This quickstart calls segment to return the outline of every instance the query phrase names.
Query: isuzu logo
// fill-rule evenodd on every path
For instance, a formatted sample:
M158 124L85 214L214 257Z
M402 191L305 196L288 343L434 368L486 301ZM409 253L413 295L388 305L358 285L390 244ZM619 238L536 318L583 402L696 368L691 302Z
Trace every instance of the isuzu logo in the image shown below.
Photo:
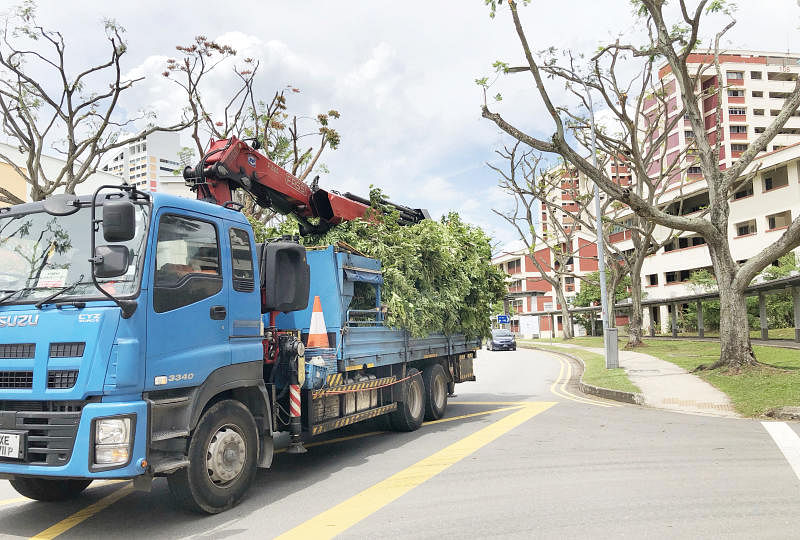
M7 327L37 326L38 324L39 314L35 315L10 315L0 316L0 328Z

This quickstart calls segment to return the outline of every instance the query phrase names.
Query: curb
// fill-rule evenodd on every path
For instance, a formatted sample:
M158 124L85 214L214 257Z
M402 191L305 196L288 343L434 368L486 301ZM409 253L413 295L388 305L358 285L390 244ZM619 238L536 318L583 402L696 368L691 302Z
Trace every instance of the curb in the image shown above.
M551 350L533 346L520 345L520 347L532 350L536 350L561 355L569 358L579 363L583 369L578 382L578 386L582 393L593 395L607 399L637 405L644 405L645 398L643 394L618 390L595 386L584 382L582 377L585 370L585 364L582 359L565 352Z
M764 416L778 420L784 420L795 421L800 420L800 407L792 406L786 406L782 407L777 407L766 412Z

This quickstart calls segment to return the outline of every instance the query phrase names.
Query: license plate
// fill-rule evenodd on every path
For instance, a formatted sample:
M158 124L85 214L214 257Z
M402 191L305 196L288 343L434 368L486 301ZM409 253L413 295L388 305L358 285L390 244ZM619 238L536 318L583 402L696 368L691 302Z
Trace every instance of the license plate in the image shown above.
M22 447L23 435L22 433L0 432L0 458L4 458L21 459L23 456Z

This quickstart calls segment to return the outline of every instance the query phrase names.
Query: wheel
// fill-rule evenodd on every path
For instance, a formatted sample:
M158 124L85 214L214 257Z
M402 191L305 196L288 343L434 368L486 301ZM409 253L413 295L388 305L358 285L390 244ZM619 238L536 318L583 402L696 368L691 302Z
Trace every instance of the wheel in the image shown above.
M233 400L224 400L215 404L203 414L191 438L188 451L189 465L167 477L169 489L178 504L191 511L213 514L221 512L235 505L247 491L256 473L258 445L256 424L249 410L240 402Z
M444 370L440 364L431 364L423 370L423 380L425 391L425 420L437 420L443 417L446 412L448 391L447 392L448 382L447 377Z
M85 490L93 480L59 480L36 478L15 477L9 481L14 489L20 494L31 499L48 502L67 500L75 497Z
M404 400L398 404L398 409L391 414L391 424L394 430L408 432L417 430L423 422L425 410L425 391L422 377L417 369L412 368L407 371L408 380L405 385L405 393Z

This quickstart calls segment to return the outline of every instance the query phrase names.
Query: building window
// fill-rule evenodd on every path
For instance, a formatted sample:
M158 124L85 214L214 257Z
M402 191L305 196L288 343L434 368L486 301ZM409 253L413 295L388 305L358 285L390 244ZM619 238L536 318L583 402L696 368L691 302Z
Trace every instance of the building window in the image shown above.
M760 98L763 97L763 91L752 91L751 93L752 97L756 97Z
M687 140L694 139L695 137L695 135L693 131L688 130L684 132L685 138Z
M758 71L751 71L750 74L750 78L753 79L758 80L762 79L762 72Z
M734 152L743 152L747 150L748 146L748 144L742 144L732 143L731 146L731 151Z
M730 133L747 133L747 126L737 125L730 125L729 128Z
M744 185L739 188L739 190L734 193L733 198L735 200L754 195L753 194L753 184L751 180Z
M791 93L789 92L769 92L769 98L776 99L787 99L790 97Z
M521 272L521 262L520 258L515 260L511 261L508 262L507 270L508 274L517 274Z
M782 187L787 186L788 184L788 175L779 173L786 173L785 168L781 168L781 169L774 171L768 176L765 175L763 178L764 184L764 190L765 192Z
M773 145L772 150L775 151L779 150L786 147L784 146L786 145Z
M668 283L674 283L678 281L677 273L673 271L669 272L665 272L665 282Z
M764 116L764 109L753 109L753 114L759 116Z
M744 90L738 89L728 89L727 91L728 97L744 97Z
M746 108L729 108L729 115L746 115Z
M787 227L791 222L791 213L788 209L787 211L766 216L768 226L768 230L772 230Z
M764 132L765 131L765 127L755 127L754 131L755 131L756 134L760 134Z
M702 170L700 166L690 166L687 171L688 174L702 174Z
M750 221L740 222L735 225L737 237L749 235L757 233L756 220L748 220Z
M658 285L658 274L651 274L647 276L648 282L650 286L654 286Z
M732 80L743 80L744 78L744 73L739 71L728 71L727 74L727 79Z

